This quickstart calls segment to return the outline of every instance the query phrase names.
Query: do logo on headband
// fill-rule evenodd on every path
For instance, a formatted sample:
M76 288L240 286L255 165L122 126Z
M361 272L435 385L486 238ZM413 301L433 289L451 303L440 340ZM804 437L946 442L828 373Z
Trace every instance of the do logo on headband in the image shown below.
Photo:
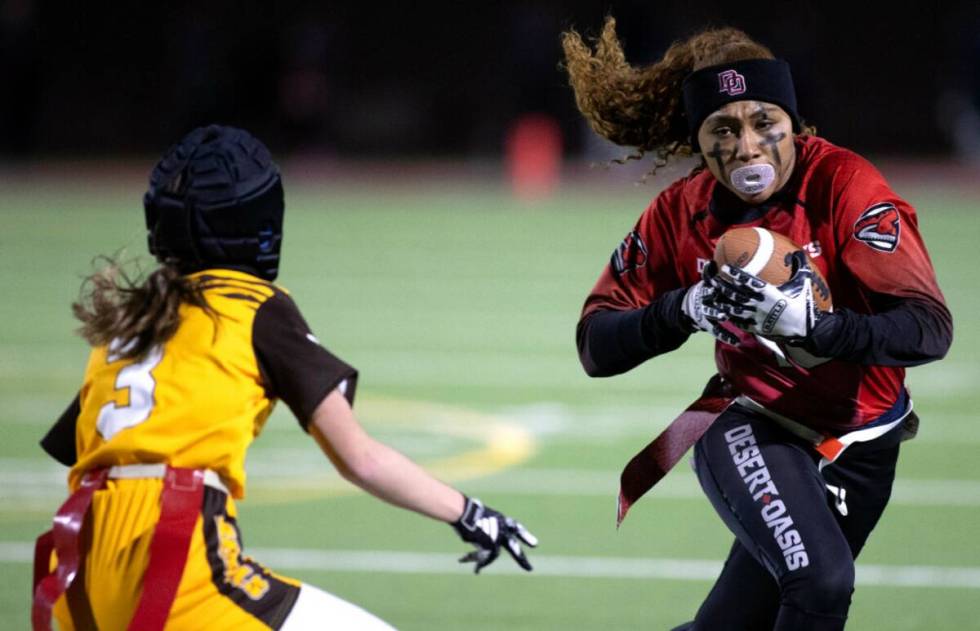
M718 73L719 88L719 92L723 92L733 96L746 93L746 85L744 76L736 71L731 69Z

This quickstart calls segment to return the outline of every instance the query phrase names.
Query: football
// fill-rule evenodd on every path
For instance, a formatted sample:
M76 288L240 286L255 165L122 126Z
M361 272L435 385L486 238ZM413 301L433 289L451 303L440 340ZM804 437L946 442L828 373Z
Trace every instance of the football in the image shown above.
M751 228L734 228L724 233L717 242L713 257L719 268L726 264L737 266L767 282L776 285L781 285L789 280L794 272L792 253L802 250L802 247L783 235L758 227ZM807 254L807 258L814 273L813 284L813 292L817 307L824 311L830 311L832 306L831 294L825 279L819 269Z

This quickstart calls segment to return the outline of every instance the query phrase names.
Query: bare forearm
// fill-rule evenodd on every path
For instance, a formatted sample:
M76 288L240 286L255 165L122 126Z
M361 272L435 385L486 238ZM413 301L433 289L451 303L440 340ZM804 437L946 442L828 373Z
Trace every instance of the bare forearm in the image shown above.
M461 562L474 562L476 572L492 562L503 549L526 571L533 569L522 549L522 543L534 547L538 540L519 522L486 506L476 498L467 498L450 486L438 480L401 453L370 437L356 420L348 402L338 390L333 390L315 409L306 426L323 451L344 477L364 490L389 503L450 524L463 541L473 544L477 548L461 558Z
M454 522L462 514L465 500L461 493L435 478L404 455L369 436L356 420L346 400L335 390L315 410L310 425L310 431L323 451L345 478L364 490L387 502L445 522Z
M364 490L389 503L447 522L453 522L462 514L464 503L463 494L434 477L401 453L382 443L369 439L363 459L356 470L345 472L345 477Z

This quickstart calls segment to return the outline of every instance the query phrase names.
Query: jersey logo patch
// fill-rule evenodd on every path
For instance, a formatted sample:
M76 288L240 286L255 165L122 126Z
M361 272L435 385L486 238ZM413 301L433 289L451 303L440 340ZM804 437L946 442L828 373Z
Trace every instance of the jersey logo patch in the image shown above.
M900 239L900 216L894 205L890 203L879 203L865 210L854 225L854 238L864 243L873 249L891 254L897 249Z
M610 264L614 272L618 275L640 268L646 264L648 251L647 247L637 231L632 231L623 240L611 257Z

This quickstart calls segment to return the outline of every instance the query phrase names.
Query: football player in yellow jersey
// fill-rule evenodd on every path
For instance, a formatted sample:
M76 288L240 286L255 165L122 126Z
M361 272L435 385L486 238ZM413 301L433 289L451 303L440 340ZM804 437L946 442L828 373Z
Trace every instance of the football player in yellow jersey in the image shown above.
M194 130L168 151L153 170L144 203L150 251L161 264L141 284L130 281L113 264L90 278L81 300L72 306L84 337L93 347L79 394L41 442L46 451L69 467L69 498L59 510L52 530L39 538L35 566L34 629L50 629L52 613L62 629L285 629L391 629L386 623L355 606L314 587L274 573L243 554L234 502L245 490L244 454L281 398L345 478L384 501L451 524L463 540L476 546L461 561L474 562L476 571L495 560L502 546L524 570L532 569L521 547L538 543L521 524L439 481L401 454L367 435L352 414L358 372L320 345L287 292L272 283L278 272L284 205L280 174L264 145L241 129L212 126Z

